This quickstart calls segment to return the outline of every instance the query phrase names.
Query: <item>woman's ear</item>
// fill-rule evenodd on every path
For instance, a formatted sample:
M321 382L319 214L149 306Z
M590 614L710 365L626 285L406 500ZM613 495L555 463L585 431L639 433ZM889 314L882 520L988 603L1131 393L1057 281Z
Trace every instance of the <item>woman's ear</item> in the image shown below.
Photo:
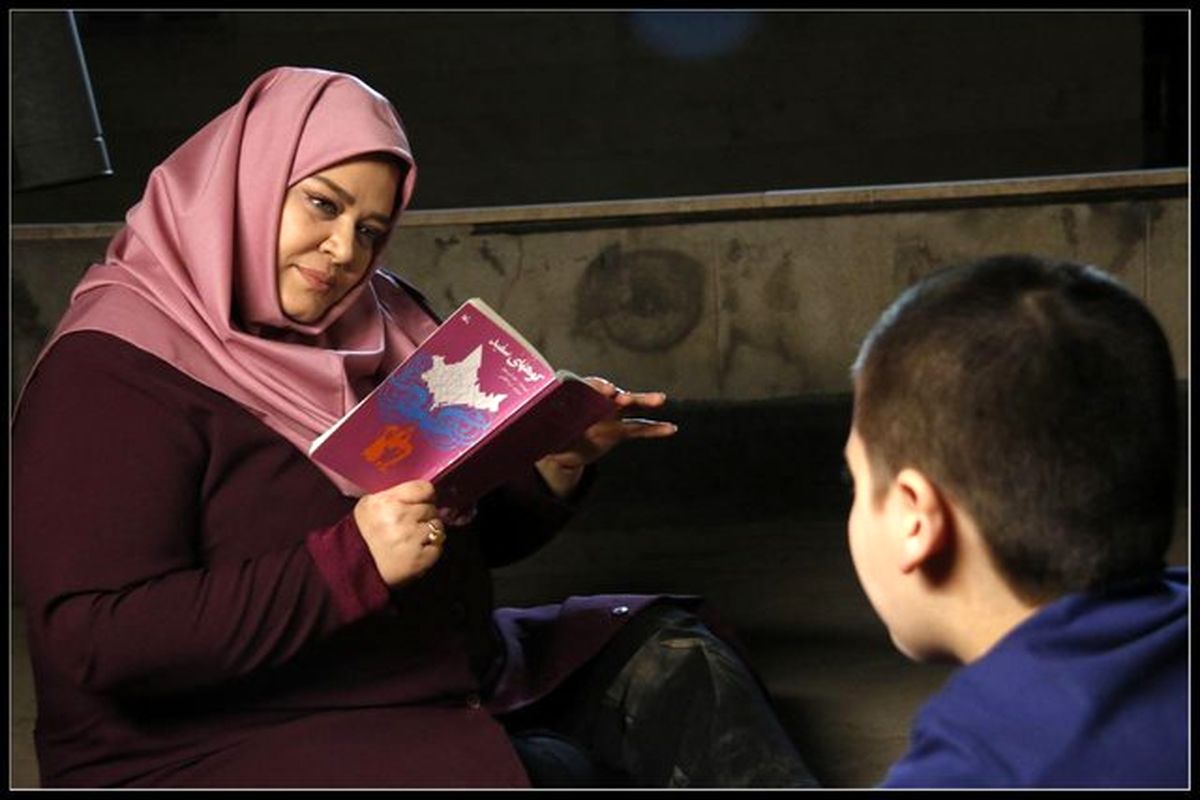
M890 492L896 533L901 537L898 550L901 572L908 573L931 564L935 558L949 549L953 534L952 517L944 497L935 484L916 468L905 468L895 476Z

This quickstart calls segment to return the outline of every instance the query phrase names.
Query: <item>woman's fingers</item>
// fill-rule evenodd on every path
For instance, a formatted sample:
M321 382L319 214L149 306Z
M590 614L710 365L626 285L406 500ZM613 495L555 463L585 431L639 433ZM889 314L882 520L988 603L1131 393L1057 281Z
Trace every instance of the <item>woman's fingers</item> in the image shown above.
M666 402L666 393L658 392L620 392L612 398L618 406L624 408L642 407L649 408L659 408Z
M353 512L355 521L382 578L390 586L398 586L425 573L440 557L447 535L445 525L438 515L433 485L426 481L411 481L360 498Z
M672 435L677 432L678 426L670 422L638 418L623 418L619 420L623 434L621 438L659 438Z

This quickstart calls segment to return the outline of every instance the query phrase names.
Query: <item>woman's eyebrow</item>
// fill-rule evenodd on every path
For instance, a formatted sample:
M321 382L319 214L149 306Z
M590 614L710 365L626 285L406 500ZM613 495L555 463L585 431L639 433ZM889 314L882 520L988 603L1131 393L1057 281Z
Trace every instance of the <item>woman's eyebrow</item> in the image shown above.
M350 193L331 179L321 175L313 175L312 178L321 182L327 186L331 191L338 195L344 204L353 206L357 204L357 199ZM391 221L387 215L377 212L368 215L364 218L377 220L387 225Z

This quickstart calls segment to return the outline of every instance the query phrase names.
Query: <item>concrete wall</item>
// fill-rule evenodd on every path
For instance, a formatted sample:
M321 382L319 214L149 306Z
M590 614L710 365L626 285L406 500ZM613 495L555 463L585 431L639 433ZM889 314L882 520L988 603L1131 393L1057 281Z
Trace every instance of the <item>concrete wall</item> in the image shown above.
M450 215L413 222L393 244L390 263L428 292L435 305L447 312L471 295L480 295L514 322L552 362L578 371L603 373L631 386L663 389L679 397L743 399L848 391L847 369L867 328L900 290L935 267L997 252L1025 251L1090 262L1114 274L1146 299L1170 332L1181 377L1186 377L1187 208L1183 196L1141 199L1103 194L1111 180L1097 176L1075 180L1032 181L803 193L776 196L771 208L721 208L729 218L707 221L704 200L681 208L668 202L590 207L590 220L455 223ZM598 225L603 215L636 210L644 214ZM1125 187L1132 191L1141 178L1134 176Z
M506 316L557 366L585 374L602 374L629 388L661 389L680 399L746 399L848 391L847 369L866 330L900 290L935 267L989 254L1025 251L1093 263L1117 276L1149 303L1170 335L1180 379L1188 378L1188 313L1187 176L1182 170L1138 173L633 202L410 213L390 243L385 263L424 290L436 308L446 314L467 298L478 295ZM13 245L13 382L18 386L42 340L62 313L70 287L90 260L100 257L115 225L17 228Z

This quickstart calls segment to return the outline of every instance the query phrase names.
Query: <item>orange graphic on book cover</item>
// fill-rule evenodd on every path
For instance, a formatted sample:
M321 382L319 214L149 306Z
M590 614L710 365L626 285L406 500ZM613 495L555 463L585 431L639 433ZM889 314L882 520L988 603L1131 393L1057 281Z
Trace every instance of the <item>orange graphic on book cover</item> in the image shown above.
M363 458L381 472L385 472L411 455L414 449L411 439L416 426L411 424L403 426L392 424L385 426L381 434L362 451Z

